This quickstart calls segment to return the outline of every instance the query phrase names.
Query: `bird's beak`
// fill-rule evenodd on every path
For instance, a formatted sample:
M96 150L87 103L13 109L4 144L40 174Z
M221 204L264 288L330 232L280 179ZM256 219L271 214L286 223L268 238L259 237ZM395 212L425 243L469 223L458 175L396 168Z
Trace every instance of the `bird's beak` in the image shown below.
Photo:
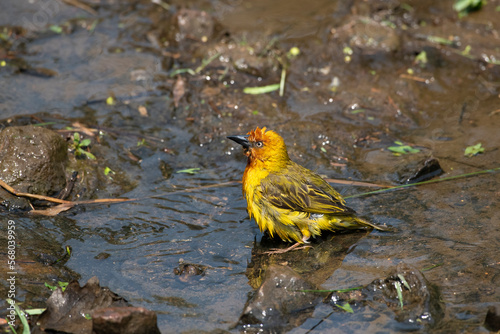
M249 149L250 147L250 143L248 140L248 135L239 135L235 136L228 136L227 138L234 141L239 144L243 146L244 149Z

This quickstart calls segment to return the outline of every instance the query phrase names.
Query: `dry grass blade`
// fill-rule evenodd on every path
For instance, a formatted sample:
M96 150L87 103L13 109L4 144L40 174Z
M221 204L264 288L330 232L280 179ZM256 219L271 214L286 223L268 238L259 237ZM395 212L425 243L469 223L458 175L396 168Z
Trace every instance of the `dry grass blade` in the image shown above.
M335 179L330 179L328 178L324 180L330 183L341 184L353 186L359 186L374 187L385 188L389 188L392 186L379 184L359 181L354 181Z
M90 128L86 126L79 122L74 122L73 124L72 122L73 131L80 132L81 132L87 135L87 136L94 137L95 135L98 131L97 129Z
M79 1L75 0L63 0L63 2L67 4L81 9L93 15L97 15L97 12L91 7Z
M174 103L175 107L178 107L180 101L183 96L184 96L185 92L185 85L184 80L180 77L182 76L178 76L176 81L174 85L173 94Z

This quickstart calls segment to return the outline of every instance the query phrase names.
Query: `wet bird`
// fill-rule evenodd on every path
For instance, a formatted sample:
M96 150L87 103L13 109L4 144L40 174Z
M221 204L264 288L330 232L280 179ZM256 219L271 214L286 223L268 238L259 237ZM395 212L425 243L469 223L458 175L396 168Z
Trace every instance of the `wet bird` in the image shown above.
M290 247L273 253L286 252L304 244L312 237L319 236L322 230L332 230L373 228L381 230L385 229L357 217L355 211L347 206L341 195L320 176L290 160L283 138L275 132L258 127L246 135L227 136L227 138L241 145L248 160L242 181L243 185L243 194L247 202L247 208L250 218L254 218L262 232L268 231L272 238L276 233L283 241L297 242Z

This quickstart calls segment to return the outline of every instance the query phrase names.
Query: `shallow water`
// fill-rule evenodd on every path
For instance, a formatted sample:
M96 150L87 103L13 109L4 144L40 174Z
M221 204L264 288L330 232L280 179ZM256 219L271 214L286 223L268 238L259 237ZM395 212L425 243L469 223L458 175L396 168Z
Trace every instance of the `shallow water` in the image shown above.
M26 245L22 253L55 252L69 244L73 256L64 265L74 272L59 279L78 276L82 284L93 276L134 305L157 311L159 328L165 333L194 332L220 329L237 332L233 327L242 312L252 287L246 274L252 251L262 236L254 222L248 220L239 182L223 183L240 180L246 162L239 148L225 139L226 135L243 134L257 126L268 126L282 134L295 161L328 177L396 185L405 166L431 155L439 159L446 176L494 168L499 160L499 66L487 63L484 58L500 57L497 15L493 3L459 22L449 2L409 2L413 10L402 15L397 3L324 1L294 2L203 1L171 2L168 10L147 1L100 2L97 17L62 3L50 13L41 5L55 0L21 5L9 0L0 14L0 25L10 28L20 23L37 31L15 53L0 70L0 114L5 126L9 118L23 122L54 121L53 129L61 129L75 121L102 129L103 135L93 150L100 170L107 166L118 173L113 179L95 189L95 196L138 198L137 202L79 207L54 218L7 214L2 220L14 219ZM421 269L440 264L423 275L439 290L445 315L433 329L422 327L416 332L481 332L487 307L500 299L500 229L498 175L493 173L347 200L349 205L372 222L393 226L393 233L373 232L359 238L321 286L330 290L365 285L386 275L401 261ZM207 66L203 76L182 75L187 89L177 109L174 105L172 69L197 67L206 56L241 48L244 55L264 49L273 39L283 54L292 46L300 47L301 55L290 62L284 98L275 93L253 96L241 94L241 88L279 82L281 72L276 62L258 64L262 78L236 71L221 58ZM349 26L355 18L354 14L395 22L400 40L395 52L355 50L351 63L344 62L344 37L335 37L330 29ZM402 326L394 318L332 312L331 306L319 304L310 317L290 333L320 332L398 332ZM182 7L208 11L230 35L230 42L223 43L211 36L206 44L185 40L161 44L168 36L169 19ZM43 286L26 282L18 298L43 306ZM394 156L386 149L398 140L421 149L419 155ZM455 36L461 42L456 48L425 42L416 35ZM205 266L204 274L185 278L174 273L180 262ZM20 57L33 68L56 71L52 78L18 72ZM463 157L465 147L482 142L486 152L473 158ZM47 25L69 22L72 32L59 34L47 30ZM374 189L339 185L335 187L345 196ZM426 49L429 61L423 68L414 62L418 52ZM472 45L473 60L456 53L468 45ZM23 280L36 282L41 273L36 271L23 275ZM197 174L175 173L185 168L201 168ZM112 107L104 102L111 94L119 102ZM175 191L212 185L216 186L185 193ZM147 106L148 116L140 116L138 106ZM336 76L340 83L335 93L330 86ZM148 145L136 146L143 137ZM266 53L273 60L278 51ZM88 29L97 18L95 30ZM411 67L415 73L405 77ZM9 49L0 43L0 51Z

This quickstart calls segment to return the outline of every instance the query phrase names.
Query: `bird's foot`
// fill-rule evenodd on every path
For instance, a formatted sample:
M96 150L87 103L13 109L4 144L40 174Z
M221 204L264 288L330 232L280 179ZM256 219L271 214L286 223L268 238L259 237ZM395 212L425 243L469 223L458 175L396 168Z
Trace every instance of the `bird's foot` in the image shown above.
M307 245L303 245L305 244L301 243L298 242L293 245L289 247L285 248L281 248L275 249L277 248L272 249L269 251L262 253L265 254L270 254L268 255L277 254L281 254L286 253L290 251L304 249L312 247L313 246Z

